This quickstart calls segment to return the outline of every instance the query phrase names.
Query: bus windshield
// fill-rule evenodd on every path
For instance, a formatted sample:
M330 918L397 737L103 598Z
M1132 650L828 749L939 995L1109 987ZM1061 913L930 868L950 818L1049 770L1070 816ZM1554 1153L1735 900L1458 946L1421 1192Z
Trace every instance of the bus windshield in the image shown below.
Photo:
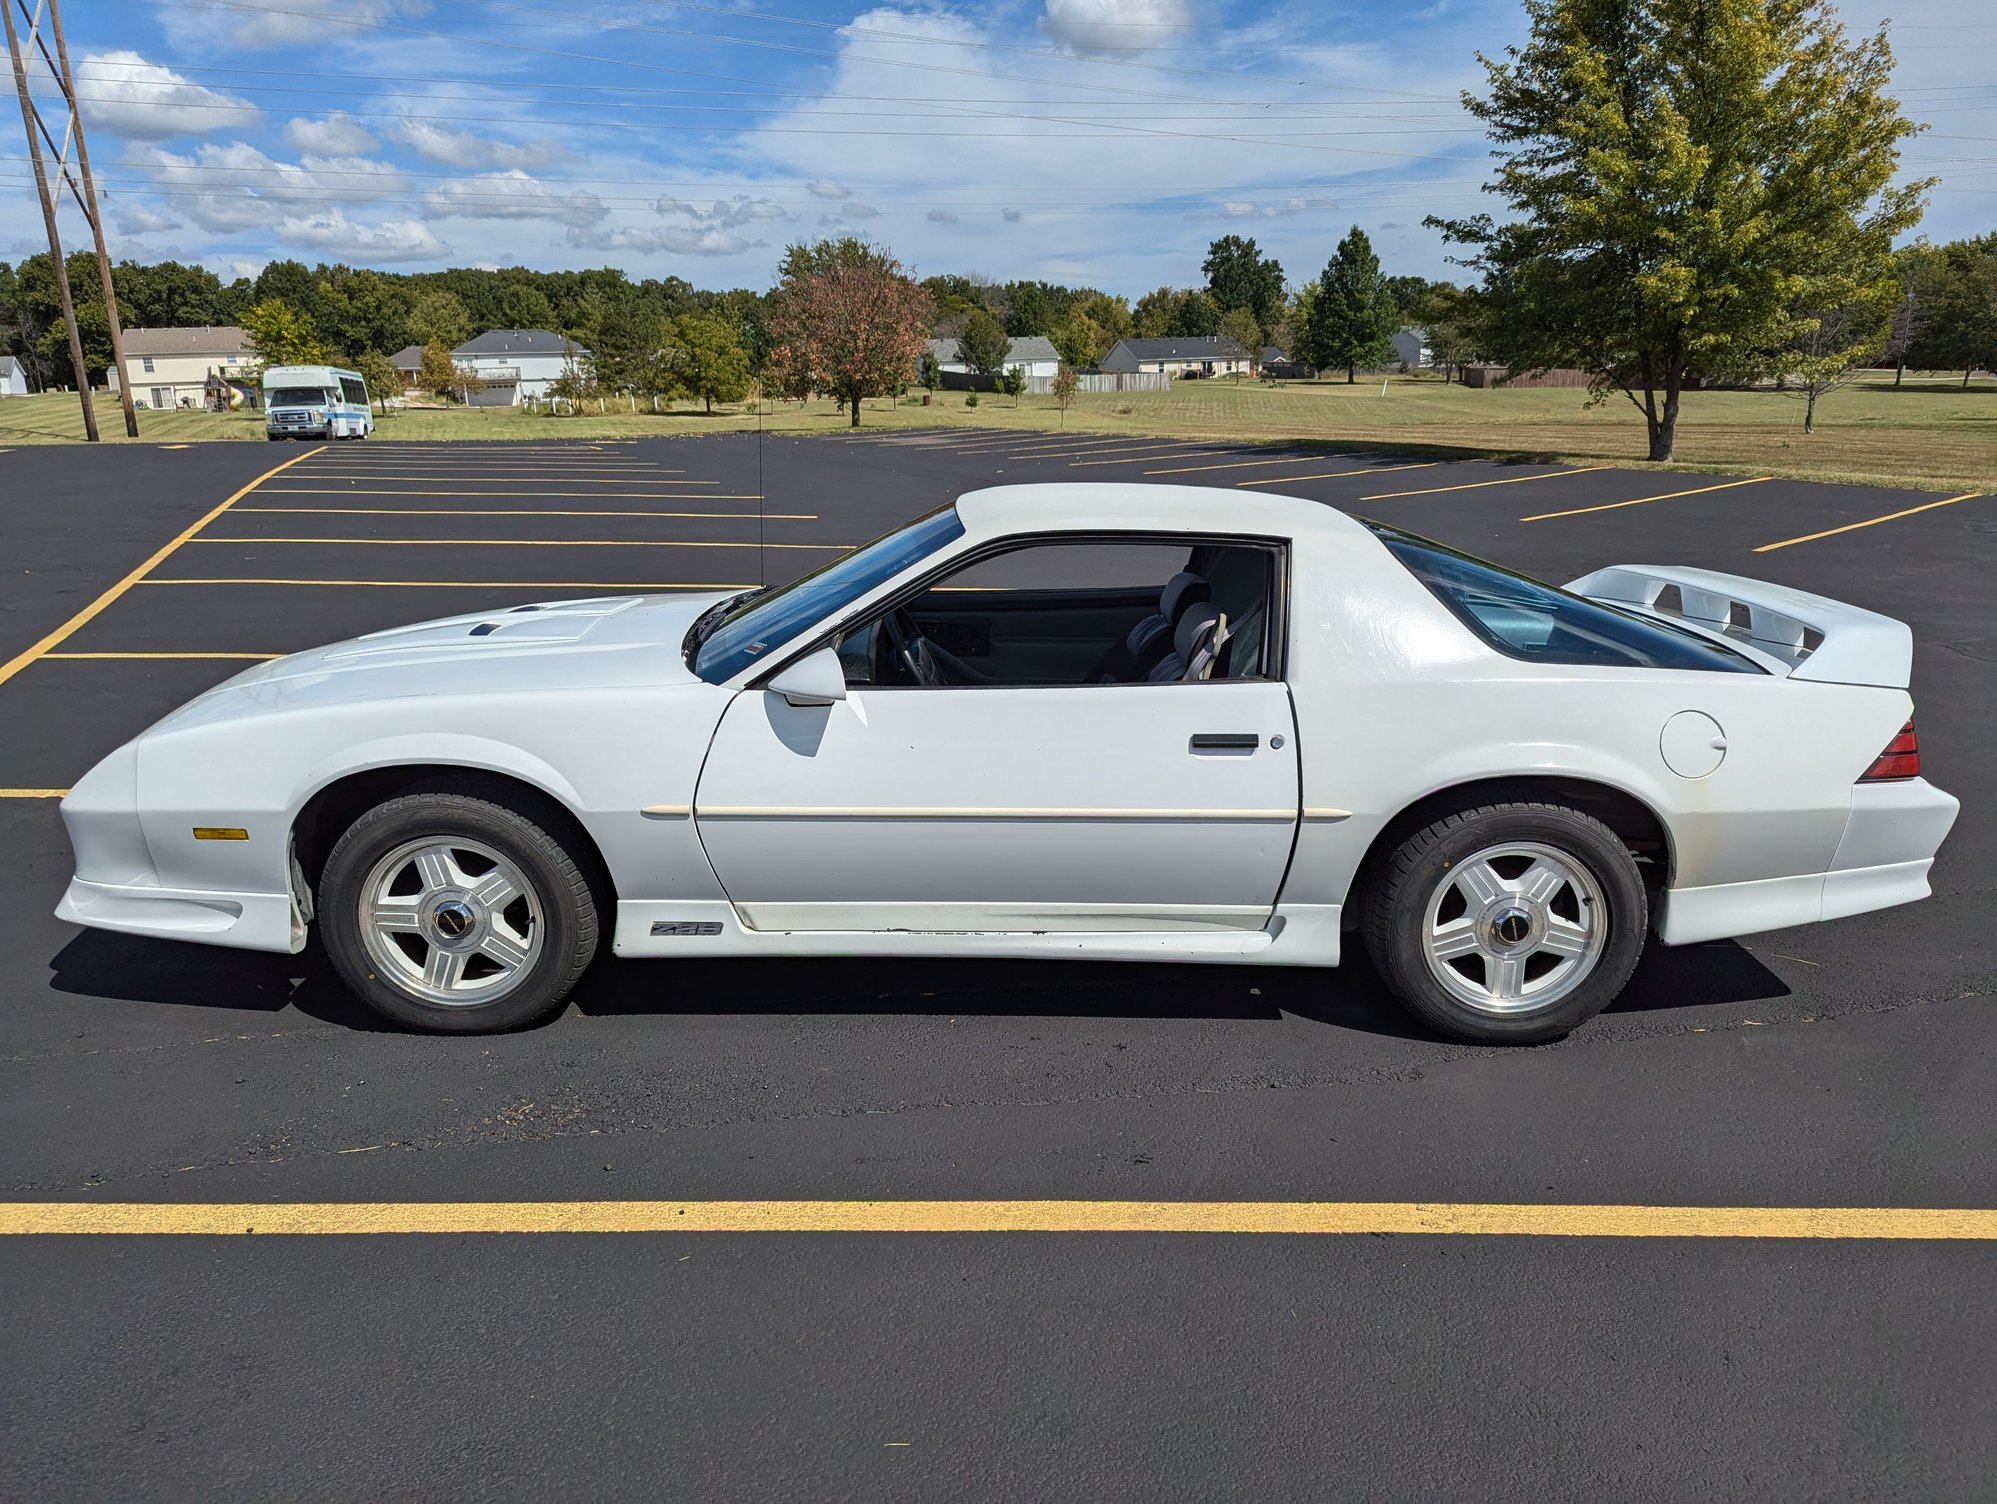
M325 389L287 387L274 389L267 394L266 403L267 407L314 406L337 402L339 398L332 392Z

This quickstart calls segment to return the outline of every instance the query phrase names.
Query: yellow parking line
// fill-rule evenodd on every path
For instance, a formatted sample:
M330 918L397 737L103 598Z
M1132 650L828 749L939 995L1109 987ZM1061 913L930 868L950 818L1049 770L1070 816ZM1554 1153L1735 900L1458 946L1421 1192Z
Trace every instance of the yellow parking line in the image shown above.
M1234 484L1240 488L1296 483L1333 478L1343 478L1359 475L1379 474L1433 467L1441 462L1413 462L1404 464L1388 466L1366 466L1354 469L1305 475L1290 475L1259 480L1239 481Z
M13 799L59 799L65 797L69 791L65 789L0 788L0 798Z
M1161 458L1174 457L1183 458L1232 453L1237 451L1224 447L1188 450L1184 446L1135 454L1126 453L1116 458L1106 459L1070 459L1071 468L1095 467L1145 462Z
M1617 509L1657 501L1707 493L1763 482L1771 477L1762 476L1664 493L1621 501L1528 516L1518 520L1525 522L1553 519Z
M1934 501L1880 516L1814 533L1759 546L1751 551L1762 553L1873 526L1933 509L1980 497L1986 493L1965 493L1961 495Z
M1997 1240L1997 1210L1986 1208L1780 1207L1364 1202L1206 1202L1063 1200L867 1201L863 1200L599 1201L364 1203L156 1203L55 1201L0 1203L0 1235L275 1235L751 1233L999 1234L1003 1233L1344 1235L1974 1241Z
M30 647L0 666L0 685L4 683L38 658L56 647L111 605L203 528L227 511L232 505L270 479L322 450L319 445L265 471L187 527L65 623Z
M1194 452L1201 453L1223 453L1228 451L1220 448L1190 448L1190 441L1170 441L1168 447L1160 449L1160 445L1168 442L1154 437L1145 437L1116 439L1104 434L1092 434L1084 437L1094 442L1095 448L1075 452L1079 454L1122 454L1125 458L1140 459L1147 455L1133 455L1128 452L1134 448L1147 451L1150 457L1163 457L1176 453Z
M1239 468L1265 467L1274 465L1323 463L1326 457L1319 454L1243 461L1233 461L1202 466L1158 469L1144 471L1144 475L1162 475L1210 471Z
M1613 467L1607 466L1592 466L1523 476L1506 477L1470 483L1364 496L1356 499L1363 501L1373 501L1398 497L1419 496L1513 484L1602 471Z
M745 583L633 582L524 581L374 580L270 578L148 578L137 583L150 586L297 586L418 588L519 589L595 589L636 592L658 590L740 590L758 588Z
M310 487L282 487L269 490L267 495L374 496L398 496L418 500L430 497L465 496L492 499L508 498L531 499L555 497L600 500L647 499L719 501L724 500L764 500L756 493L726 493L640 492L593 493L557 490L537 490L497 493L490 490L449 490L429 489L413 491L404 488Z
M51 652L43 655L43 661L72 660L226 660L269 661L285 655L274 653L237 652Z
M323 482L339 479L373 482L394 481L427 485L442 481L490 483L496 485L518 485L555 481L565 484L624 485L656 483L674 486L713 486L721 483L713 480L699 480L650 472L614 475L579 475L558 468L542 474L512 473L501 475L454 469L432 474L368 470L342 471L314 468L303 477Z
M565 547L639 547L769 549L808 550L850 552L852 545L739 541L529 539L453 538L362 538L227 536L217 535L191 539L191 544L286 545L424 546L476 547L485 546Z
M603 517L689 519L750 520L760 517L767 521L818 520L819 514L633 510L482 509L446 508L241 507L237 507L233 515L367 515L390 516Z

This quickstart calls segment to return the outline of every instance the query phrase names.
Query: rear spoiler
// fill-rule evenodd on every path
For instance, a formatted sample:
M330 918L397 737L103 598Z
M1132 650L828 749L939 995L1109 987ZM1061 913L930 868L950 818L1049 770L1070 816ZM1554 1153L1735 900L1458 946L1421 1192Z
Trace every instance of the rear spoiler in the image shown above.
M1568 583L1567 591L1674 623L1745 649L1771 669L1795 679L1906 689L1911 676L1912 635L1906 624L1870 611L1784 586L1696 568L1620 564L1599 570Z

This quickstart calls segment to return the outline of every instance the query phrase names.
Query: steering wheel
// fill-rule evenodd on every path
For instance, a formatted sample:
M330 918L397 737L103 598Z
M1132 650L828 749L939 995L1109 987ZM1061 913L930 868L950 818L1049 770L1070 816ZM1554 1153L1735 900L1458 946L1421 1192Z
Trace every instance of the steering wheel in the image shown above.
M897 608L881 619L896 656L918 684L927 687L937 687L945 682L933 656L928 652L928 643L905 608Z

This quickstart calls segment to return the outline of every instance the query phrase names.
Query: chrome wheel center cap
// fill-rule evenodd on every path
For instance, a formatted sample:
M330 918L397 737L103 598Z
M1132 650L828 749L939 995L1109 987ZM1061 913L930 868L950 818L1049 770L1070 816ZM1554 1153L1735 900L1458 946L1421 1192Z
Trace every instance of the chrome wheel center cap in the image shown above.
M1507 906L1494 913L1489 922L1489 932L1494 949L1509 950L1523 944L1533 936L1536 926L1532 914L1523 907Z
M432 922L439 937L446 942L462 940L472 934L478 924L478 915L469 904L460 899L451 898L437 902L432 911Z

